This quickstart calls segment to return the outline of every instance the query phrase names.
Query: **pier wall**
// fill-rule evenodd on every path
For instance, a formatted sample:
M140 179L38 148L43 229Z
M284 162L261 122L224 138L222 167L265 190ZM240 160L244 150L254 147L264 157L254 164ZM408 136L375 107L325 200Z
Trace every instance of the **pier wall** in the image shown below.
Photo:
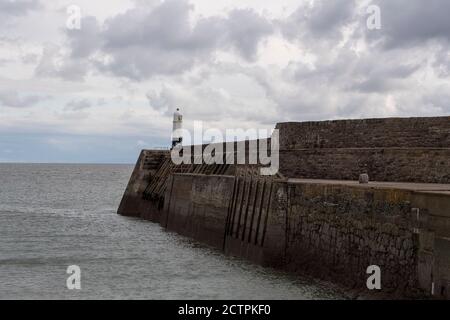
M450 117L433 118L423 118L348 120L276 124L280 134L280 174L273 177L260 176L258 167L245 164L205 164L173 165L167 152L145 150L141 153L118 211L122 215L140 217L159 223L166 228L214 247L228 254L245 258L259 264L294 272L305 272L367 292L367 266L378 265L382 272L382 292L403 297L430 296L450 299ZM368 172L371 182L365 185L353 181L363 172Z
M159 217L160 211L164 202L164 199L156 199L150 200L143 197L146 188L147 188L149 181L155 178L155 175L163 162L169 159L169 151L153 150L142 150L140 154L125 191L118 209L118 214L126 216L138 217L150 220L155 222L159 222Z
M355 185L318 183L313 181L266 180L259 178L186 174L176 174L171 177L171 185L167 191L165 209L160 224L168 229L215 247L229 254L245 258L262 265L279 268L293 272L306 272L324 279L332 280L360 290L366 289L367 267L377 264L382 270L382 293L411 297L430 294L432 290L438 290L442 296L448 296L450 273L449 265L450 242L440 235L450 232L443 226L450 223L450 218L441 218L431 205L435 195L394 187L372 188ZM433 219L442 219L436 224L441 226L440 234L433 226ZM449 197L444 207L439 207L439 211L449 209Z
M382 272L382 287L384 292L404 294L412 294L421 289L426 291L431 290L431 264L427 260L425 264L419 264L420 246L419 234L427 233L418 229L416 234L414 228L418 226L412 217L411 196L410 191L390 189L369 189L350 186L307 183L295 183L289 185L289 194L290 204L287 216L286 268L293 271L303 270L321 277L331 277L354 287L364 287L368 276L366 272L368 266L374 265L379 266ZM422 283L419 283L419 273L422 269L430 271L422 277Z

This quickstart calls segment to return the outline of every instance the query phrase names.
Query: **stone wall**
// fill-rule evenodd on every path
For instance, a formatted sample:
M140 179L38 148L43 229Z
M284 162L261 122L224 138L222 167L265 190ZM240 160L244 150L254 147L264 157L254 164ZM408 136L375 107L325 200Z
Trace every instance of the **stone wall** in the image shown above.
M371 180L378 181L444 183L450 183L450 117L434 117L430 118L401 118L345 120L293 123L278 123L276 127L280 130L280 171L285 177L324 179L357 180L361 173L367 172Z
M353 287L364 288L368 276L365 272L370 265L378 265L382 273L382 287L384 293L397 292L401 294L410 294L415 292L419 286L418 280L418 236L414 234L411 219L411 210L410 193L398 190L367 190L336 185L316 184L291 184L289 188L290 207L287 221L286 264L289 270L301 270L325 278L343 282ZM431 276L427 286L431 286Z
M296 122L278 123L276 128L280 130L280 149L328 148L378 148L399 147L408 148L413 147L450 148L450 117L422 117L420 118L390 118L378 119L344 120L309 122Z
M280 150L280 172L287 177L319 179L358 180L359 174L367 172L372 181L411 182L442 183L450 183L450 149L414 148L343 148L339 149L314 149Z

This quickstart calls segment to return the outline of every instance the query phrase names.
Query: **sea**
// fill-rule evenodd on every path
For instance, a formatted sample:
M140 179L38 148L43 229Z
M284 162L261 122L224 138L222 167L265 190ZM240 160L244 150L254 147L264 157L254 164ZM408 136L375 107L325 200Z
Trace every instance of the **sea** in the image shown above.
M350 293L333 284L306 276L289 274L253 264L243 259L224 255L221 251L164 229L158 224L135 218L120 216L116 212L132 171L133 165L45 164L0 164L0 299L43 299L47 300L62 299L272 299L280 300L341 299L351 299ZM77 270L79 289L73 286L73 265Z

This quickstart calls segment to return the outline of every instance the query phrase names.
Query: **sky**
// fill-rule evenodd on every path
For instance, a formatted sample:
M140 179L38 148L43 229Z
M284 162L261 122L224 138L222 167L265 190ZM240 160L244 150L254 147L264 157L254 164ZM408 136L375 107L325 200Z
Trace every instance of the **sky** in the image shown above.
M277 122L384 117L441 116L450 115L450 1L446 0L216 0L103 0L0 0L0 162L129 163L134 163L141 149L170 146L172 112L180 106L186 128L191 130L195 121L203 121L204 128L231 129L272 129ZM73 22L73 12L67 9L73 5L81 11L79 29ZM379 9L379 26L370 28L367 20L374 21L374 6Z

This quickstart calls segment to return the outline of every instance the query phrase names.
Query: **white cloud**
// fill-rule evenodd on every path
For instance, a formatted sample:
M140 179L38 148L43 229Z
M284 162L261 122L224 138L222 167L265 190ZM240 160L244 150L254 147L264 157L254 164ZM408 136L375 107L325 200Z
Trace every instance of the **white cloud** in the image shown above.
M418 0L314 1L273 1L245 0L238 3L232 0L146 1L113 0L107 2L79 0L84 15L81 30L67 30L65 26L67 1L43 2L24 0L14 7L4 1L0 3L0 48L0 132L33 132L97 136L114 135L133 136L132 145L140 145L151 137L169 138L171 126L170 114L177 105L182 108L188 128L194 120L205 120L209 126L247 128L251 126L269 128L279 121L292 121L389 116L415 116L448 115L450 111L450 60L447 0L431 0L426 3ZM367 30L365 6L372 3L380 5L382 17L382 30Z

